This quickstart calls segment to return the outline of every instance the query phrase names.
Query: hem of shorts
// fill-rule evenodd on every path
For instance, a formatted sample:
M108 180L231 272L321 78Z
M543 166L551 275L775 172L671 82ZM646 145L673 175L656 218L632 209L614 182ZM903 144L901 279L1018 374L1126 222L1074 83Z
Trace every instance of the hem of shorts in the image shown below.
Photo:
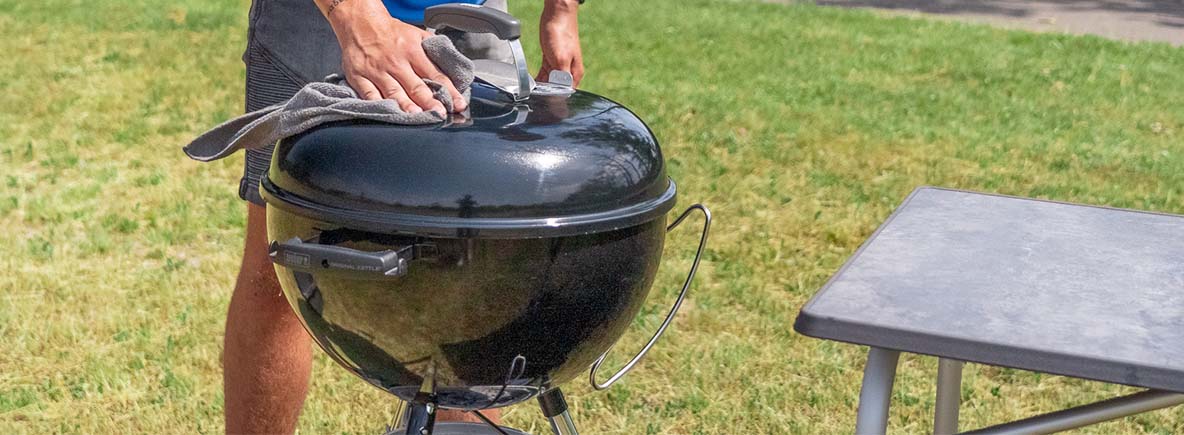
M252 40L248 42L247 51L244 52L244 60L249 59L249 54L251 50L257 50L257 54L262 57L288 79L295 83L303 85L309 82L302 79L287 67L280 62L266 47L251 38ZM240 199L259 206L266 206L266 201L260 196L258 179L253 184L245 174L240 180L240 185L238 191ZM266 171L259 176L266 177Z
M252 184L245 176L240 180L239 195L240 199L253 204L261 206L266 206L266 201L260 196L258 180ZM262 176L266 176L265 172Z

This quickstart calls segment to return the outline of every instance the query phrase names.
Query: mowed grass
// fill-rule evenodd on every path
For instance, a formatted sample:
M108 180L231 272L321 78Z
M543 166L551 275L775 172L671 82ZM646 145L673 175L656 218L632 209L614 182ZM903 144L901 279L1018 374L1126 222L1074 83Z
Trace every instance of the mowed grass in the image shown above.
M717 215L711 245L690 299L672 331L638 369L610 392L594 392L579 381L566 388L582 431L592 434L807 434L851 432L865 349L801 337L790 330L798 309L914 187L927 184L1184 214L1184 79L1184 51L1164 45L1119 43L1096 38L1033 34L800 5L743 1L653 0L642 2L587 2L581 19L588 72L584 88L619 100L643 116L659 136L683 204L704 201ZM241 250L245 207L235 195L242 156L210 165L187 161L178 148L204 129L241 112L247 2L222 0L0 0L0 247L0 433L216 433L223 430L220 355L225 312ZM1119 395L1134 389L969 364L962 393L964 427L976 427ZM300 424L300 433L378 433L397 405L391 398L351 377L318 353L314 379ZM889 426L895 434L930 431L936 366L932 357L903 357ZM657 292L617 352L634 350L658 324L690 259L694 237L689 227L671 238ZM1126 418L1082 433L1184 433L1184 408ZM548 430L533 405L509 408L508 423L540 434ZM515 2L532 42L540 2Z

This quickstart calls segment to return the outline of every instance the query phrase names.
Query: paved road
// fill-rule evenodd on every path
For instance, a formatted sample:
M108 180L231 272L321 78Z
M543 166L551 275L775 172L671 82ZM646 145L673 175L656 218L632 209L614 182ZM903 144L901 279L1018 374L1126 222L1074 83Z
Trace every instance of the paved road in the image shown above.
M816 4L881 9L902 13L920 13L1038 31L1058 31L1079 34L1092 34L1121 40L1166 42L1178 46L1184 45L1184 0L1041 0L1035 1L1005 0L818 0Z

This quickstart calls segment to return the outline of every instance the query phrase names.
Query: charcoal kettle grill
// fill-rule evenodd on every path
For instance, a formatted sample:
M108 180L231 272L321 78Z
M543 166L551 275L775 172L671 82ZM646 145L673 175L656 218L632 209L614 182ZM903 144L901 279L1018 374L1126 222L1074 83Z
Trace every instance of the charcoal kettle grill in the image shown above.
M559 386L591 367L589 379L595 389L606 389L632 369L666 330L686 295L705 246L711 219L708 208L694 204L666 226L666 216L675 204L676 186L666 175L663 157L653 134L638 117L615 101L572 88L570 75L553 74L548 82L534 82L527 73L517 20L503 12L474 5L452 4L428 8L425 18L429 28L493 33L511 45L516 64L479 60L468 113L431 126L396 126L365 121L338 121L280 141L260 190L268 205L270 253L285 296L314 340L333 360L367 382L409 403L392 434L522 434L512 429L490 425L434 421L437 408L479 412L537 398L556 435L577 434ZM641 308L658 270L665 234L697 210L705 218L696 255L676 302L652 338L624 367L601 383L596 374L607 354Z

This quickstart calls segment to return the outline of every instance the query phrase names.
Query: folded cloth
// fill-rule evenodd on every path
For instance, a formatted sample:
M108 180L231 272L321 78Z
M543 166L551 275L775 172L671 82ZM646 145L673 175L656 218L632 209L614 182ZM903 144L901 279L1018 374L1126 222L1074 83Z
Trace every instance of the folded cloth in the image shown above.
M325 81L308 84L286 102L261 109L227 121L200 135L183 149L190 158L201 161L210 161L223 158L241 149L262 148L284 138L298 134L324 123L352 119L362 119L404 125L422 125L442 122L443 118L434 112L407 113L391 100L361 100L339 75L330 75ZM456 49L446 36L433 36L423 40L422 45L427 56L453 83L467 99L473 78L473 63ZM424 79L437 98L450 113L453 108L451 96L443 85Z

